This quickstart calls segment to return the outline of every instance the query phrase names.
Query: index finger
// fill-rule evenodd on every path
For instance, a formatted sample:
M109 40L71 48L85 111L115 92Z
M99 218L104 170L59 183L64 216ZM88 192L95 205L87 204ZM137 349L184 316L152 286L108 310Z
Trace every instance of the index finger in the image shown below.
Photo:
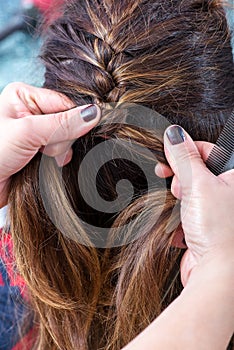
M4 89L1 95L1 115L4 117L19 118L30 115L44 114L48 114L60 112L73 108L75 105L70 99L61 93L51 90L43 88L39 88L35 87L22 83L11 83Z

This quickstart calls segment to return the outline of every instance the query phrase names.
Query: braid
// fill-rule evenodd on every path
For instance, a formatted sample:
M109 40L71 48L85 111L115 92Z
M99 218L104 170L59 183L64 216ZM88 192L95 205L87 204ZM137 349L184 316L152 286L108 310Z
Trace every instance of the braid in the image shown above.
M102 74L99 75L98 79L98 83L102 86L106 86L106 90L104 95L97 97L95 103L106 102L116 102L121 101L121 97L124 93L126 89L125 83L121 81L120 76L115 72L117 67L120 67L124 61L124 54L121 52L115 52L113 48L106 42L95 37L94 42L93 51Z
M99 1L88 1L84 0L76 3L77 11L80 15L73 24L69 24L70 18L69 6L64 16L51 26L50 30L54 37L55 43L60 45L53 48L54 60L52 64L57 66L62 63L63 67L59 77L55 77L60 81L62 80L65 87L64 92L69 95L69 90L73 81L68 82L67 80L63 79L71 69L83 75L83 80L87 81L88 70L93 74L90 77L90 84L85 83L85 85L81 82L79 88L79 95L92 96L92 103L113 102L121 102L121 98L126 90L126 82L121 77L121 68L132 57L124 52L126 46L128 41L121 29L124 23L127 23L131 15L137 7L140 1L135 1L129 2L128 11L124 11L122 5L114 6L112 1L104 1L101 5ZM48 65L46 76L47 86L54 85ZM43 54L43 59L46 59L51 45L47 43L47 49ZM61 40L58 44L56 39L59 30ZM82 11L86 7L86 12L83 16ZM61 56L61 43L63 47L63 52ZM73 100L75 96L70 96Z
M168 1L167 5L163 5L162 1L144 0L112 1L82 0L80 1L67 1L66 10L63 15L49 29L49 39L45 42L43 57L46 67L46 86L62 92L72 99L76 104L115 102L131 102L140 103L152 109L156 106L158 112L166 117L173 123L180 123L186 129L192 128L192 136L196 139L201 138L200 127L200 119L217 119L222 128L226 118L222 114L223 109L232 110L233 102L227 96L232 95L233 88L224 82L221 75L233 77L232 61L230 39L230 35L219 0L187 0L182 2L178 0ZM215 107L210 101L207 91L220 84L222 88L217 95ZM212 127L213 142L220 132L216 121L213 126L208 126L207 135ZM210 67L219 63L220 70L213 74ZM227 52L226 59L229 63L223 61L223 52ZM208 55L204 52L214 52L216 55ZM183 100L183 108L180 107ZM71 75L72 70L75 74Z

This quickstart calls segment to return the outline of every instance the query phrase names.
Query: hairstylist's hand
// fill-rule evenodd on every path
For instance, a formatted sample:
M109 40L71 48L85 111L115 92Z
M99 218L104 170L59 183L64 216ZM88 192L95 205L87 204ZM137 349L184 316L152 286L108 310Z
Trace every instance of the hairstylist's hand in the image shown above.
M9 85L5 88L0 96L0 150L1 154L0 161L0 207L7 203L7 185L10 177L24 167L33 157L39 150L48 155L56 158L58 165L66 164L71 160L72 154L71 145L74 139L78 138L86 133L97 124L100 117L100 111L96 106L92 105L77 107L66 97L56 92L41 88L37 88L21 83L14 83Z
M181 221L188 249L183 258L181 266L181 275L183 284L186 285L191 269L209 259L214 258L223 251L227 251L226 259L233 259L234 253L234 228L233 224L234 206L234 170L228 171L218 176L213 175L208 169L204 162L207 158L214 145L206 142L194 142L188 134L179 126L171 126L166 130L164 138L165 153L171 169L163 164L156 165L156 175L163 177L174 175L171 188L173 194L176 198L181 199Z

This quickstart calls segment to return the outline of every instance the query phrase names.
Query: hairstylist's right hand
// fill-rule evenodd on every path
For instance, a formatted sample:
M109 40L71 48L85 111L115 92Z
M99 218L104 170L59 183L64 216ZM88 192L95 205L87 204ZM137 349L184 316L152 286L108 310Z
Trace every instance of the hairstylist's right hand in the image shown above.
M6 204L8 195L7 187L10 177L15 173L22 169L34 156L39 150L48 155L56 158L58 165L66 164L71 160L72 154L71 144L74 140L85 134L96 125L100 118L100 109L94 105L89 105L75 108L75 104L62 94L43 88L37 88L21 83L12 83L5 88L0 96L0 150L1 154L0 161L0 207Z
M156 175L163 177L174 175L171 188L174 196L181 200L181 220L185 238L188 249L183 258L181 266L181 275L183 284L186 285L190 274L194 267L204 264L207 260L215 258L219 255L223 255L221 261L234 263L234 227L233 223L234 207L234 170L230 170L217 176L210 172L204 162L207 158L214 145L206 142L198 142L194 143L190 136L179 126L174 125L169 127L166 131L164 137L164 144L166 156L171 168L161 164L156 167Z

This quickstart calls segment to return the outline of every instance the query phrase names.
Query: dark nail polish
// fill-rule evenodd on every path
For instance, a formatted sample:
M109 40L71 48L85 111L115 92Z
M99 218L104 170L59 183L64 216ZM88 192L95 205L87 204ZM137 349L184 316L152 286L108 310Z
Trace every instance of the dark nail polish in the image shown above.
M91 105L85 108L86 109L81 110L80 114L82 118L85 122L88 122L96 118L97 114L97 109L96 105Z
M169 127L166 133L167 136L171 144L174 145L179 144L185 141L185 135L183 130L180 126L176 125L172 125L174 126Z

